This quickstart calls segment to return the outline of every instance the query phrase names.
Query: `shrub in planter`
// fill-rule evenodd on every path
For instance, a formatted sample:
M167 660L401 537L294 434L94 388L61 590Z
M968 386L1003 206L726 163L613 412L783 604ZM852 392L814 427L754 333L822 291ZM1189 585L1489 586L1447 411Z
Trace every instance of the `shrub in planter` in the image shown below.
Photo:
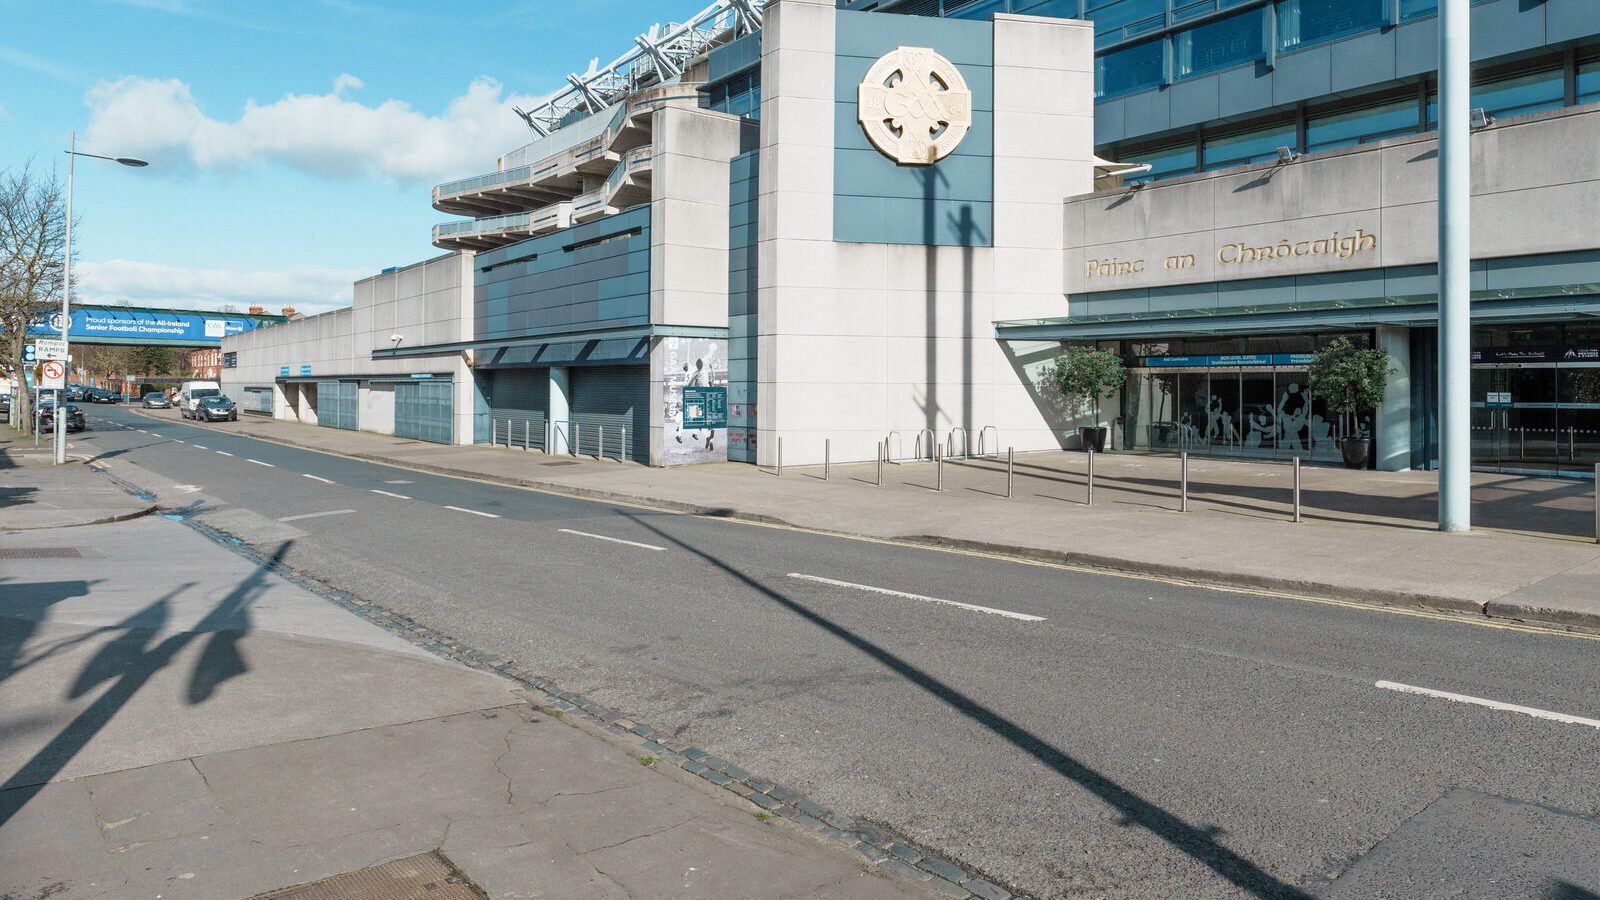
M1370 453L1371 439L1356 437L1355 417L1359 412L1376 409L1382 401L1388 378L1393 372L1389 355L1381 350L1360 347L1346 337L1339 337L1318 351L1310 365L1308 382L1313 394L1323 399L1329 411L1343 418L1351 426L1341 444L1346 465L1355 468L1363 467Z
M1092 410L1098 423L1101 400L1121 387L1126 379L1126 369L1120 356L1112 351L1090 347L1072 347L1061 354L1043 372L1044 381L1050 390L1063 400L1069 414L1075 415ZM1106 448L1106 429L1097 425L1079 429L1084 447L1102 451Z

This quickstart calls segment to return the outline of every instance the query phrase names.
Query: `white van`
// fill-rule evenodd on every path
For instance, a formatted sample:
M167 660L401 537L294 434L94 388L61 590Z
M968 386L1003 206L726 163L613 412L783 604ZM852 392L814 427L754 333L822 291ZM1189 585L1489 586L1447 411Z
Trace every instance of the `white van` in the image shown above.
M221 395L220 383L213 381L186 381L181 384L177 405L182 418L193 418L199 400L204 397Z

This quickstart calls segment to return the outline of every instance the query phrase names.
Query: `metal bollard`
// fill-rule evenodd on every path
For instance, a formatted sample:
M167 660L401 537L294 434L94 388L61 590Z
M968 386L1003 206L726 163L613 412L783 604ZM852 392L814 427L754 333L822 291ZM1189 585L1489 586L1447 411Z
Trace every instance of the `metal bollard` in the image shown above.
M626 437L627 433L626 427L621 427L619 454L619 462L625 462L627 458L627 453L628 449Z
M830 480L831 470L831 439L825 439L825 454L824 477L825 481Z
M780 435L777 439L777 475L782 478L783 472L783 439Z
M885 442L878 442L877 465L877 473L876 486L882 486L883 482L883 469L885 450Z
M552 429L553 425L552 421L547 419L544 426L544 437L543 441L542 452L549 456L551 450L551 446Z
M1007 456L1007 472L1006 499L1012 499L1013 494L1014 454L1014 447L1008 447Z
M605 441L605 429L603 425L599 426L597 459L603 459L605 455L604 453Z
M1188 506L1189 466L1189 453L1185 451L1180 454L1181 471L1180 492L1180 512L1187 512Z
M526 452L530 449L530 437L531 425L529 420L524 419L524 432L523 445L522 449Z
M1092 507L1094 496L1094 462L1095 452L1092 445L1088 447L1086 481L1087 488L1086 505Z
M933 448L934 452L934 460L936 464L936 473L937 481L936 490L942 492L943 490L943 458L940 452L939 446L935 443Z
M1293 460L1293 522L1298 523L1302 522L1301 509L1301 458L1297 455Z
M581 444L581 424L575 423L571 423L573 432L572 445L570 449L571 455L575 457L579 455Z

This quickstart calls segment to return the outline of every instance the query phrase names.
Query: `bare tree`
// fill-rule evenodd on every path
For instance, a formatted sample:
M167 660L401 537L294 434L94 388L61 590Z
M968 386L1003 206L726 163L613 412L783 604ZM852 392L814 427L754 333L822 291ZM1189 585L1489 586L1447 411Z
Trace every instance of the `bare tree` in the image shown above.
M0 172L0 370L13 379L12 421L26 433L32 426L31 406L24 379L23 349L28 327L44 320L60 302L63 288L63 259L67 216L63 187L53 173L44 177L25 165L19 172Z

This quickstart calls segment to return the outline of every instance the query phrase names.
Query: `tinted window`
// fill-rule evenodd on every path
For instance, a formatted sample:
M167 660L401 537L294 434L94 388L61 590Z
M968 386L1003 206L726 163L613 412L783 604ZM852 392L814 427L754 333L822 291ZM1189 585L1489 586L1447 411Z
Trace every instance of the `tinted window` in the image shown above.
M1208 139L1204 148L1204 164L1207 169L1277 158L1277 147L1295 148L1297 141L1294 123L1285 124L1233 135Z
M1190 77L1212 71L1262 59L1264 55L1263 29L1265 12L1262 8L1202 25L1175 35L1175 73L1178 78Z
M1384 24L1386 0L1280 0L1277 6L1279 49L1287 51L1323 42L1358 32L1377 29Z
M1308 152L1367 142L1393 136L1416 133L1419 129L1417 101L1414 97L1378 106L1309 119L1307 127L1307 148Z
M1095 58L1095 84L1097 97L1107 97L1158 86L1163 82L1164 66L1164 42L1156 40Z

